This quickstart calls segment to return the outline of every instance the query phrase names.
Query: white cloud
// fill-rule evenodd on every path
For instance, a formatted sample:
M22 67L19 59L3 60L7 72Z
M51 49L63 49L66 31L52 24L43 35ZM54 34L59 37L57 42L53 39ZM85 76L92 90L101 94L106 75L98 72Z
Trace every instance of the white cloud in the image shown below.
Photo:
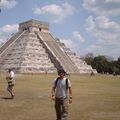
M70 39L60 39L61 42L65 44L68 48L72 48L73 44L72 40Z
M103 47L96 44L92 44L94 45L90 45L86 50L87 52L91 52L95 51L96 52L97 50L98 54L100 50L102 52L103 51Z
M85 28L87 32L88 32L90 36L92 36L95 42L90 45L86 50L88 52L92 52L98 54L103 54L110 55L115 57L119 57L120 55L118 51L120 51L120 33L120 23L119 23L113 20L118 19L119 21L120 11L120 0L84 0L83 5L84 8L89 12L94 13L96 17L90 16L86 19Z
M73 34L74 37L81 42L84 42L85 40L78 31L74 31Z
M74 9L75 9L73 6L66 2L64 4L60 5L53 4L42 6L44 7L36 7L33 9L35 14L42 15L48 15L48 17L52 18L52 21L58 23L64 21L62 20L73 14L74 13Z
M14 25L7 24L9 25L5 25L0 28L0 42L4 42L5 41L9 38L11 34L17 32L18 30L18 24L12 24Z
M3 43L4 39L0 38L0 47L2 43Z
M0 37L2 35L1 31L0 33Z
M68 49L69 47L71 51L76 53L79 54L80 52L79 48L80 50L80 44L73 39L60 39L60 41L66 45Z
M112 45L101 43L97 42L93 44L88 46L86 50L87 53L92 52L90 53L94 53L94 55L107 55L115 58L116 59L120 56L119 51L120 51L120 47L119 42L116 43L116 47L114 44Z
M114 39L118 39L120 30L120 24L114 21L112 21L108 18L104 16L100 16L95 18L93 16L89 16L86 20L86 22L85 26L86 30L94 36L98 38L107 39L111 39L109 40L113 39L116 40Z
M16 32L18 29L18 24L16 24L10 25L8 24L6 25L1 28L0 29L2 31L7 33Z
M84 0L83 7L89 11L94 13L98 15L120 15L120 0Z
M118 53L118 49L120 52L120 38L119 40L120 36L120 24L114 21L112 21L108 18L104 16L99 16L95 18L93 16L89 16L86 20L86 22L85 27L87 31L91 36L95 37L96 41L96 42L88 47L87 50L89 52L99 53L114 56L112 55L116 56L120 56L119 51Z
M120 3L120 0L106 0L104 1L108 3L112 3L116 2Z
M1 0L0 4L0 8L5 9L7 9L15 7L16 3L17 3L16 0Z
M120 24L116 23L117 22L112 21L108 18L104 16L100 16L96 18L96 23L98 23L99 28L105 29L108 30L113 30L117 32L120 32Z

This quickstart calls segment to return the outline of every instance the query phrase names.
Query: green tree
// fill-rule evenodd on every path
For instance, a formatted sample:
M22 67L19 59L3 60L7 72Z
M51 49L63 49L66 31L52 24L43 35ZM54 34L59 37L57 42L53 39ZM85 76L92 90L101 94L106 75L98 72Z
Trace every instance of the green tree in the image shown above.
M111 74L115 73L116 74L120 74L120 56L117 61L113 61L115 60L113 59L112 58L107 56L108 57L104 56L98 56L94 57L92 53L88 53L83 59L85 60L87 64L91 65L93 69L96 69L98 73L103 73L101 74L105 73L104 74L108 73Z
M119 73L119 69L118 68L114 66L113 69L113 73L114 75L118 75Z
M95 57L93 61L92 66L94 66L94 67L97 71L99 73L106 73L107 72L106 69L107 63L107 59L103 56L99 56Z

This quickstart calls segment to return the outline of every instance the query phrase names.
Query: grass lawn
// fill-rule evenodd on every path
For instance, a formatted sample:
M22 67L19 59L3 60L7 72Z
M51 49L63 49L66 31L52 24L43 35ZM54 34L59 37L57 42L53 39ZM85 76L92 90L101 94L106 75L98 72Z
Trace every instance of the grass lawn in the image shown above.
M5 75L0 74L0 120L55 120L55 116L54 103L51 99L51 89L53 80L56 75L57 74L53 74L43 75L45 74L37 75L16 75L16 84L14 88L15 94L15 99L4 99L10 96L6 90L7 84L5 79ZM87 75L72 75L68 78L70 79L72 83L73 97L73 103L69 105L69 120L120 120L120 77L105 75L97 75L93 76Z

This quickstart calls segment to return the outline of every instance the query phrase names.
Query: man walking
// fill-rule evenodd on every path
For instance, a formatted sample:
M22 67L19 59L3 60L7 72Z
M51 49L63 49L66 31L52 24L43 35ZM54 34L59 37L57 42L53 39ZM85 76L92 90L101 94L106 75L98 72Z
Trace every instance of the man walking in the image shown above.
M52 91L52 100L55 100L55 105L56 115L57 119L55 120L67 120L68 114L68 100L69 98L69 103L72 103L72 96L71 83L69 79L65 77L66 72L62 69L58 70L58 75L59 77L54 80ZM68 98L68 94L69 92L69 96Z
M10 70L9 68L8 73L6 77L7 83L8 81L8 85L7 89L10 94L11 94L11 98L13 99L15 95L14 95L13 91L13 87L15 84L15 74L11 68Z

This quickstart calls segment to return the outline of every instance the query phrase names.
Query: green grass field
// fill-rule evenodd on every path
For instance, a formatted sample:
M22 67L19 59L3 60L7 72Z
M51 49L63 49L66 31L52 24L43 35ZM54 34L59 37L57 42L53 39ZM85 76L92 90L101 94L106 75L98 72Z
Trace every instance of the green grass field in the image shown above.
M0 120L55 120L55 116L54 103L51 99L51 91L53 79L54 79L56 75L55 74L41 75L17 75L16 78L16 84L14 88L15 96L16 94L15 99L5 99L5 98L10 96L6 90L7 84L5 79L5 75L0 74ZM120 77L111 76L107 75L97 75L93 76L87 75L72 75L68 78L70 79L72 83L73 97L73 103L69 105L69 120L120 120Z

